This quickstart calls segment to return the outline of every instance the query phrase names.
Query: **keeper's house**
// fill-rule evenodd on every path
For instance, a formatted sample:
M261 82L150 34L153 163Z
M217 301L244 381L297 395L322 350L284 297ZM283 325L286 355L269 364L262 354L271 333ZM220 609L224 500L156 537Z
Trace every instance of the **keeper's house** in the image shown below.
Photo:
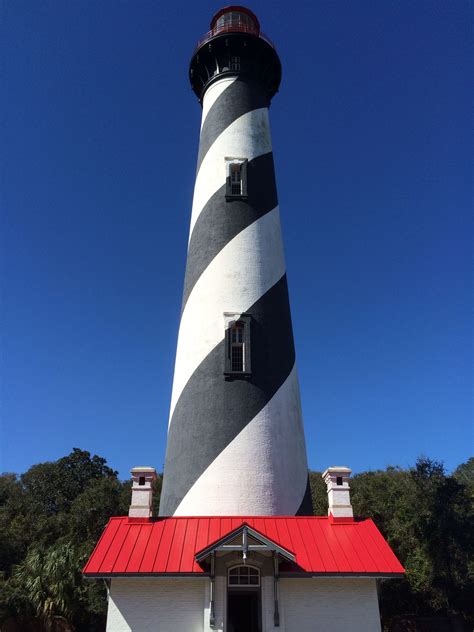
M268 632L276 630L288 632L364 632L381 631L376 584L379 579L399 577L405 571L371 519L353 518L350 504L348 468L330 468L323 474L328 487L329 517L291 516L248 517L215 516L151 518L151 487L155 474L153 468L133 468L132 505L128 516L111 519L84 570L85 577L105 579L109 590L107 632L201 632L205 631L240 632Z

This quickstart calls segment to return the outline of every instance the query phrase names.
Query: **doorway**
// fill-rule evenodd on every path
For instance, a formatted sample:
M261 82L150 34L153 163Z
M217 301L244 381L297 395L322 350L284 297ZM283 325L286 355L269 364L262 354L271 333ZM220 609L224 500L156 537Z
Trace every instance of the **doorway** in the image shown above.
M261 632L261 617L260 594L260 588L247 590L245 589L229 589L228 593L227 610L227 632Z

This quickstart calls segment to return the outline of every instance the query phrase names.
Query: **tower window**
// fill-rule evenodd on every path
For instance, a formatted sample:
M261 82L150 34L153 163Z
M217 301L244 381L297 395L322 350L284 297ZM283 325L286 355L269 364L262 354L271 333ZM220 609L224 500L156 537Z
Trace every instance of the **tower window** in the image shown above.
M144 486L145 484L145 476L140 476L139 479L139 484L140 486Z
M226 199L247 198L247 159L227 158L226 163L227 174L226 175Z
M230 69L234 71L240 71L241 67L240 62L240 57L238 56L232 56L230 60Z
M337 476L339 477L336 477L336 482L337 486L342 486L343 484L343 478L341 476Z
M250 376L250 316L242 314L225 313L225 345L226 349L224 374L229 377Z
M240 372L244 371L244 323L238 322L230 329L231 345L231 370Z
M231 195L242 195L242 163L233 163L230 165L231 187Z

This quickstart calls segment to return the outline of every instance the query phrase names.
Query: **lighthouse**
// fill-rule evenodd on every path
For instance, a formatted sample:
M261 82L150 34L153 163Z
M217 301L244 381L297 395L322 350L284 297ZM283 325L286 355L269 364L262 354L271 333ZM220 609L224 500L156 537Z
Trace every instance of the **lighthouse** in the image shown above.
M381 631L376 582L402 576L405 571L370 518L354 518L350 495L350 467L330 466L323 475L328 495L328 515L313 517L280 222L268 110L281 81L281 64L272 42L261 33L257 17L245 7L226 7L213 16L210 30L197 45L190 64L190 83L203 110L169 421L167 450L159 517L152 515L155 468L143 465L132 468L132 496L128 516L111 517L83 572L85 577L106 580L108 588L107 632L240 632Z
M199 41L191 60L189 74L191 85L203 109L190 225L185 278L172 391L160 515L311 515L312 511L307 462L274 165L269 116L269 107L281 81L281 64L273 43L261 32L258 18L245 7L225 7L213 17L210 31Z

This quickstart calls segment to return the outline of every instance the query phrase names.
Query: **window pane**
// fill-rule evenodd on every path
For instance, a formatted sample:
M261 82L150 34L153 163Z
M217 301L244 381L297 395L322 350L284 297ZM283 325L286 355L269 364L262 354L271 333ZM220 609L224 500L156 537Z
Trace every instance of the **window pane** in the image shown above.
M242 163L232 163L230 167L231 179L231 195L241 195L241 173Z
M232 346L231 353L231 371L243 371L243 346Z

